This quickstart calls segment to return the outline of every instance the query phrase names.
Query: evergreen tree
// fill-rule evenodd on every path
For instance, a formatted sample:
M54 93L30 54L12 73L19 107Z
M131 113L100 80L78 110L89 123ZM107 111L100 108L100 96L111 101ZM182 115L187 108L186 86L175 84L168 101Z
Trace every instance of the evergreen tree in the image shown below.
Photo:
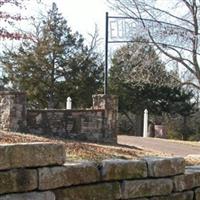
M31 106L45 108L43 107L55 108L64 107L67 96L71 96L76 106L88 106L91 102L91 95L97 92L100 88L102 84L102 78L103 68L102 64L99 60L99 55L91 50L86 46L84 44L84 38L77 32L73 34L66 21L58 11L58 9L55 3L53 3L52 8L48 13L47 17L43 21L41 26L37 26L37 34L35 34L35 42L27 41L23 42L18 50L14 52L12 51L5 51L2 60L3 64L7 73L8 78L12 83L13 87L17 89L26 91L28 95L29 105ZM81 98L81 101L76 100Z
M138 120L137 124L139 125L138 130L141 134L141 127L144 109L148 109L151 114L161 115L164 112L169 114L173 114L177 113L183 116L188 115L192 112L194 105L190 101L194 94L190 90L189 92L180 87L177 81L172 77L170 72L167 72L164 65L160 60L156 52L152 46L145 39L141 38L136 38L133 43L125 45L116 51L113 57L112 61L112 65L110 71L110 90L115 94L119 96L119 110L129 118L128 113L129 112L137 114Z

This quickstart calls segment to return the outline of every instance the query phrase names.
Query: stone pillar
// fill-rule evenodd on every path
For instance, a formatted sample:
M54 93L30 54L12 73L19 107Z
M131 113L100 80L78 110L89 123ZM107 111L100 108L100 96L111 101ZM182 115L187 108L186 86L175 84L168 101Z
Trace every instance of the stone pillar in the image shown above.
M26 124L26 94L21 92L1 91L0 94L0 129L7 131L21 131L25 130Z
M93 95L93 109L96 110L103 110L105 111L104 130L104 142L112 143L116 143L117 141L118 122L118 97L114 95L109 95L99 94L97 95Z

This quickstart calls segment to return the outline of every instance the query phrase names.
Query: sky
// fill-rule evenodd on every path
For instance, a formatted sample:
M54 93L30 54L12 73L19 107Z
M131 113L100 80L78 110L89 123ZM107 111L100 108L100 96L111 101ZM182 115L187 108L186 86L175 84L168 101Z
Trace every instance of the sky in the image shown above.
M56 3L60 11L68 22L68 24L72 29L73 32L77 31L81 34L86 38L89 38L88 35L94 33L95 28L95 24L97 25L100 35L100 37L104 38L105 26L105 14L108 10L109 12L109 7L106 1L107 0L43 0L45 7L50 8L52 4L52 1Z
M68 21L69 25L71 25L74 29L79 31L80 33L85 34L93 32L96 23L100 30L104 29L105 16L105 12L109 10L108 9L106 5L106 0L54 0L54 1L58 6L59 9L63 14ZM46 0L49 1L51 0Z
M35 3L39 0L29 0L26 6L28 8L20 10L21 14L27 16L33 16L37 17L38 14L41 13L46 15L47 11L52 8L52 4L54 1L57 5L59 10L67 21L73 32L78 31L86 39L86 43L89 43L91 38L88 34L93 34L95 30L95 25L97 26L99 33L99 38L101 39L100 48L104 50L105 32L105 13L108 12L112 16L117 14L112 11L109 7L107 0L40 0L43 2L40 4ZM29 28L23 23L20 24L21 28L23 31L25 26L28 31L31 27ZM110 28L109 33L110 37L112 32ZM111 23L115 26L116 31L117 24ZM163 5L163 0L161 0L161 1ZM111 24L109 26L111 29ZM111 49L113 48L108 48Z
M72 30L73 33L77 31L82 34L85 39L85 44L89 44L91 40L91 36L88 34L94 34L95 30L95 26L97 26L99 34L100 43L99 48L101 52L104 48L105 30L105 16L106 12L112 12L108 5L107 0L41 0L42 3L39 4L35 3L39 0L28 0L26 6L26 8L20 9L14 6L5 7L1 7L1 11L5 11L11 13L21 13L21 15L26 17L32 16L36 18L42 13L42 14L46 15L47 11L52 8L52 3L55 2L59 10L67 21L69 26ZM18 24L17 28L30 32L31 27L29 20L27 22L23 21ZM2 45L5 46L17 46L18 42L8 40L4 41L0 40L0 49L2 49ZM8 24L8 30L13 30Z

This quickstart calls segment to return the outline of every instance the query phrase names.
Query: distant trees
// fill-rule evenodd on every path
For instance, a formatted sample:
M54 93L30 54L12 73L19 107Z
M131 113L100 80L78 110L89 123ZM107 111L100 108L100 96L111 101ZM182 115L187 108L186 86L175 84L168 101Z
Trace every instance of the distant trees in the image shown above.
M110 85L112 93L119 95L120 111L130 119L127 113L134 113L140 116L140 122L142 119L144 109L148 109L151 114L161 115L164 112L170 114L179 114L183 116L188 116L192 112L194 105L190 100L193 96L193 92L184 90L180 85L178 81L174 79L174 76L179 77L175 74L172 74L172 72L167 72L164 65L160 60L153 46L149 44L147 40L142 38L136 38L133 43L125 45L118 49L115 53L112 60L112 66L110 70Z
M91 95L97 92L102 87L103 66L100 60L100 56L96 53L92 47L85 46L83 37L78 33L73 33L68 25L66 21L58 11L58 9L55 3L53 3L52 8L48 13L48 14L41 24L34 26L36 27L36 31L34 35L34 41L23 41L18 50L14 51L9 50L5 51L2 59L2 63L7 74L7 78L12 84L13 88L26 91L28 95L29 105L36 108L59 108L64 106L68 96L71 96L75 105L81 107L90 105L91 101Z
M182 71L187 71L186 76L187 75L183 81L183 83L200 89L200 67L199 62L200 54L199 50L200 46L199 40L200 36L199 28L200 20L200 1L196 0L172 0L168 1L150 0L108 0L111 4L118 12L122 13L126 16L130 17L134 20L136 25L136 29L134 34L145 37L158 50L165 56L169 59L176 62Z

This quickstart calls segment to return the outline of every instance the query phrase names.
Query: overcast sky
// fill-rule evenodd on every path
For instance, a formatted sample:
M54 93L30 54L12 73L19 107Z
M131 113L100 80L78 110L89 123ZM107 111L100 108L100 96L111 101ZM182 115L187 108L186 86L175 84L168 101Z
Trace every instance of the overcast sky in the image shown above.
M54 0L54 2L58 5L59 9L68 20L69 24L75 29L79 31L84 34L88 32L94 31L93 30L96 22L100 29L104 28L105 14L105 12L109 10L108 9L106 5L106 0ZM53 2L50 0L45 0L48 1Z
M87 37L88 33L93 33L95 29L95 24L97 24L101 37L104 37L105 21L105 13L110 10L109 9L108 4L107 6L106 0L43 0L44 3L47 8L47 9L51 7L53 1L54 2L56 3L60 11L68 22L68 24L72 29L74 32L77 31L82 34L86 37Z
M89 37L89 34L93 34L95 30L95 26L96 24L99 31L100 39L101 37L100 49L104 49L105 25L105 13L108 12L111 14L111 9L110 9L106 0L41 0L43 4L37 4L36 1L38 0L29 0L26 5L26 9L18 9L14 6L9 6L1 7L1 11L4 11L15 14L20 12L25 17L29 16L33 16L37 18L37 14L39 16L41 12L45 15L49 9L51 9L53 1L57 4L59 10L67 21L73 32L77 31L85 37L86 43L90 42L91 37ZM17 26L18 28L29 32L32 26L28 26L29 22L25 22L21 21ZM2 50L2 45L11 46L18 44L19 42L6 40L4 41L0 40L0 46ZM8 24L8 30L11 30L10 26ZM7 28L7 24L5 27Z

